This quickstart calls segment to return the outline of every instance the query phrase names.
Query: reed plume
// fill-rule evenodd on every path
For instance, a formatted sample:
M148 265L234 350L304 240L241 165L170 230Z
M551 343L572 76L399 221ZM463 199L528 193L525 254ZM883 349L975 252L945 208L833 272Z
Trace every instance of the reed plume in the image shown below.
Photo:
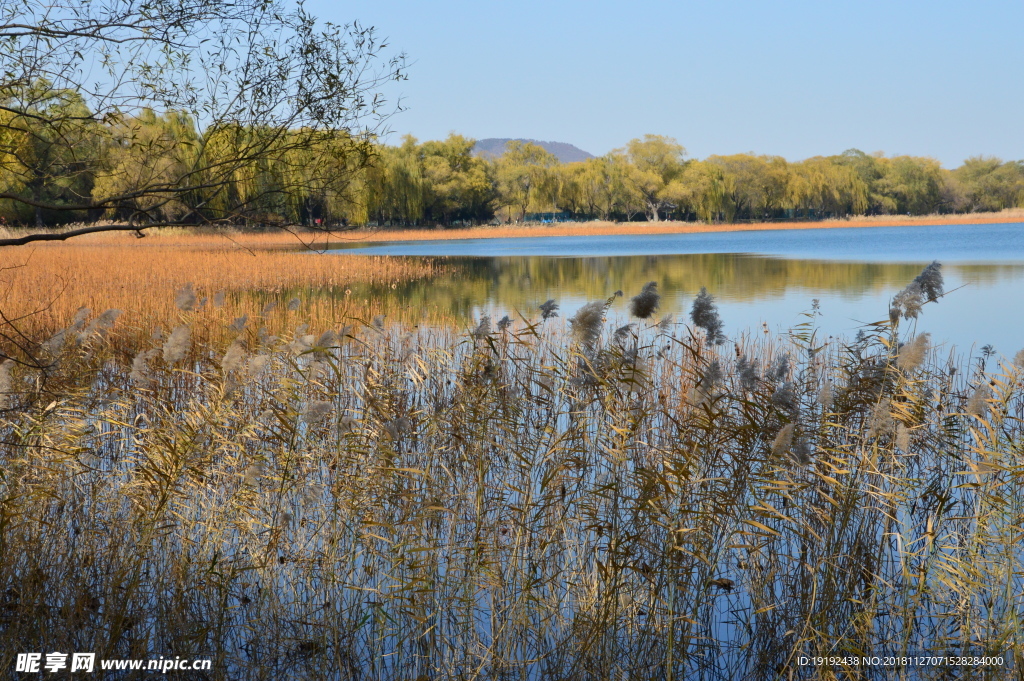
M0 410L7 409L13 404L13 379L12 370L14 367L14 362L10 359L5 359L0 365Z
M626 341L630 336L632 330L635 325L633 322L619 327L614 332L612 338L614 343L623 347Z
M771 452L773 456L778 457L788 452L792 446L795 430L795 425L791 423L785 425L779 430L774 439L771 446Z
M160 357L162 353L160 349L151 349L139 351L133 359L131 368L129 374L129 379L136 385L143 388L151 386L153 382L152 371L150 363Z
M989 407L988 401L991 396L991 389L987 383L981 382L974 390L969 399L965 408L965 412L970 415L981 417L985 417L988 415Z
M245 350L241 343L235 342L230 345L221 361L221 367L225 374L234 372L243 366L245 359Z
M826 410L831 407L834 399L832 383L827 379L822 385L819 391L816 401L820 405Z
M935 261L929 265L906 287L894 297L890 309L890 319L893 324L897 323L900 317L907 319L915 319L919 316L924 302L935 302L943 293L944 282L940 263Z
M737 375L741 389L745 391L753 391L757 386L759 380L758 371L758 361L756 358L751 361L745 355L741 355L737 358L736 367Z
M78 342L81 343L96 337L101 338L105 336L107 332L114 324L118 317L122 314L122 310L112 308L106 310L94 319L78 336Z
M491 319L489 315L485 314L480 317L477 325L470 334L476 339L481 339L489 336L492 332L491 323Z
M545 320L558 316L557 309L558 311L559 306L554 299L549 299L538 307L542 313L542 319Z
M191 331L189 327L185 325L178 325L171 333L163 347L163 358L165 363L169 365L175 364L184 359L190 350L191 340Z
M890 398L886 397L873 407L870 419L868 423L867 438L875 438L891 434L895 427L895 422L891 413L892 407Z
M600 336L607 306L606 301L596 301L586 304L579 308L574 316L569 319L574 337L586 348L592 349Z
M900 348L897 358L897 366L905 371L912 371L917 368L923 363L930 346L930 334L924 333L916 336Z
M317 425L333 410L334 406L332 403L324 400L313 400L308 403L304 409L302 417L305 422L310 425Z
M941 264L937 261L933 261L914 280L919 286L925 297L928 302L935 301L943 295L944 281L941 271Z
M640 293L632 298L629 306L630 314L635 317L642 319L646 319L652 316L660 304L661 297L657 290L657 282L651 281L644 285Z
M716 344L723 344L726 339L722 332L723 324L719 316L717 306L714 302L714 297L708 293L706 287L702 287L699 293L695 298L690 313L691 322L696 326L704 329L709 342Z
M197 298L193 288L192 284L187 284L176 292L174 301L176 306L181 310L187 312L195 310L197 303Z

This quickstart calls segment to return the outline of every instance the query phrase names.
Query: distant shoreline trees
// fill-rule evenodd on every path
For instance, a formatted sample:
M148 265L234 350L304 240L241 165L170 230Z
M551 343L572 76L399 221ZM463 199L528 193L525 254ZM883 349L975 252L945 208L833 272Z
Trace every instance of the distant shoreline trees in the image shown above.
M202 206L204 214L222 216L215 224L260 228L301 225L326 229L369 224L383 227L444 226L523 221L532 214L556 213L570 220L675 220L714 223L897 214L972 213L1024 206L1024 162L978 156L949 171L931 157L869 155L856 149L792 162L777 156L742 154L688 160L684 148L671 138L648 135L602 157L564 164L539 146L514 140L498 159L475 156L474 140L452 133L447 139L421 142L408 135L396 146L338 132L291 144L286 141L306 131L278 132L288 152L281 158L262 158L239 164L242 148L269 132L230 127L202 131L186 113L142 111L137 117L94 122L76 131L73 149L43 142L45 134L25 135L25 153L0 158L0 214L9 226L31 227L95 220L132 220L141 230L152 224L207 224L191 206ZM197 148L202 149L204 177L213 176L208 185L191 178L192 186L178 188L174 183L195 173ZM92 206L40 210L42 201L71 203L83 195ZM167 191L131 196L134 186L165 186ZM59 105L83 110L85 104L66 93ZM132 197L103 203L101 196Z

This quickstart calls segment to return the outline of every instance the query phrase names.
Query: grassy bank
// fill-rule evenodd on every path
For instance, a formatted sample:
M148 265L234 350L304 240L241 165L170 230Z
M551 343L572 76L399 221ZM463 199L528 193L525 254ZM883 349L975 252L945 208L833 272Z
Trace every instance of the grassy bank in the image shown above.
M587 305L572 319L483 320L469 336L446 328L309 321L301 304L280 337L266 330L258 313L219 334L194 332L207 319L180 299L173 331L114 348L109 327L86 317L44 346L47 369L3 364L0 387L5 402L0 497L0 665L9 670L18 651L93 650L101 657L212 657L217 679L613 679L843 678L849 669L799 667L799 656L888 655L1002 655L1002 665L971 669L976 678L1004 678L1024 662L1020 549L1024 511L1024 375L1020 366L937 354L912 326L923 304L941 292L936 267L895 296L891 321L866 328L860 338L826 343L815 334L813 310L790 337L759 332L723 339L714 302L700 295L688 324L655 321L656 291L649 287L632 304L636 325L606 329L604 300ZM912 668L912 678L948 678L948 667ZM857 678L889 678L890 669L859 669Z

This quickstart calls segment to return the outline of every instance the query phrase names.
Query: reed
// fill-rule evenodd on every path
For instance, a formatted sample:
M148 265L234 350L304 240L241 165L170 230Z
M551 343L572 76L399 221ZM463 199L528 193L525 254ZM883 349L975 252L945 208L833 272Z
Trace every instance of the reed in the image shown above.
M121 356L108 333L71 331L52 345L46 371L17 364L0 366L4 411L0 503L0 663L7 672L17 651L94 650L101 657L213 657L216 679L692 679L887 678L893 669L801 668L799 656L924 655L1002 656L1003 664L972 668L973 678L1006 678L1023 664L1020 522L1024 514L1024 371L980 357L941 356L900 317L867 327L857 339L824 342L814 330L814 310L786 337L751 332L718 343L709 295L695 305L702 327L642 321L613 332L600 316L616 295L567 322L546 312L462 334L450 327L389 324L308 325L274 338L259 322L198 334L204 309L178 310L179 327ZM905 668L907 678L949 678L949 667ZM87 329L93 317L67 318L73 329Z
M181 313L201 309L206 331L249 312L272 319L271 332L280 333L300 313L309 322L333 322L346 317L372 317L381 301L372 291L443 273L443 268L426 261L398 258L334 255L317 257L297 238L280 239L258 234L197 234L180 230L159 230L141 239L124 233L92 235L67 243L51 243L0 252L0 308L27 336L42 337L56 332L80 307L95 311L118 309L124 313L115 335L131 348L158 328L177 326ZM392 310L392 317L420 318L421 311ZM177 296L187 291L194 299L188 310L183 310Z

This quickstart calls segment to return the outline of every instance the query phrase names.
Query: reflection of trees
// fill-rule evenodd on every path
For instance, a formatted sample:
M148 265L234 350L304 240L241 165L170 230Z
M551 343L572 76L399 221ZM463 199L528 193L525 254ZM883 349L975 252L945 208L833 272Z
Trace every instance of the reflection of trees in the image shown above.
M440 259L448 272L433 278L400 283L395 287L359 287L359 294L390 301L390 306L446 310L460 317L487 302L526 312L549 297L601 299L620 289L631 297L648 281L657 281L662 292L671 297L694 294L704 285L722 301L750 302L777 297L788 291L797 290L858 296L901 289L920 272L921 264L843 262L759 257L740 254L688 254L684 255L583 258L557 258L534 256L499 258L460 258ZM990 266L951 266L949 274L986 278L1023 275L1024 265Z

